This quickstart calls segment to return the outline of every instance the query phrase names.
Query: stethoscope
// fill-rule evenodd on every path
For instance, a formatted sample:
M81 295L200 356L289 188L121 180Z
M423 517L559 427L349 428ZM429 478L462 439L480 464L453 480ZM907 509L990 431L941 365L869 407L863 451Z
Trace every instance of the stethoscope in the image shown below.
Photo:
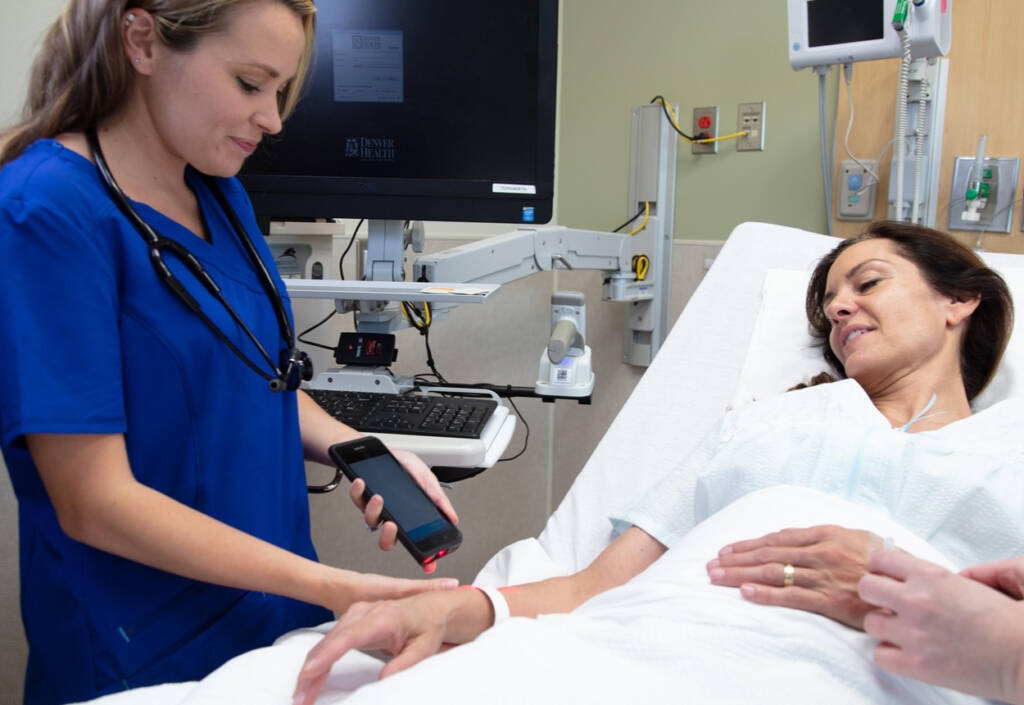
M266 266L230 204L216 182L210 176L202 175L203 181L213 194L232 225L235 233L252 262L277 318L280 334L287 347L280 352L277 366L258 340L223 296L219 287L194 255L181 243L160 235L141 218L114 179L104 158L95 129L88 129L86 134L93 158L103 181L115 203L132 224L148 246L150 261L157 275L194 314L248 366L268 382L272 391L296 390L302 380L311 380L313 372L312 362L307 354L296 347L294 335L284 302ZM199 303L170 270L162 257L165 251L177 257L187 269L224 308L253 344L272 369L273 374L268 374L242 352L202 310Z

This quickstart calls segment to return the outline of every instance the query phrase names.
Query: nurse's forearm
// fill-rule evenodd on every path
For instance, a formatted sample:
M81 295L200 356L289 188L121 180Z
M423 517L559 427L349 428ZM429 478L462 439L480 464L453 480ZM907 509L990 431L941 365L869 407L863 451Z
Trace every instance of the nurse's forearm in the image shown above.
M233 528L137 482L131 472L121 435L49 435L28 437L29 447L65 533L84 544L175 574L220 585L279 594L341 610L360 595L353 595L356 574L325 566L292 553Z
M277 594L341 610L352 600L344 598L345 588L340 571L302 557L231 527L137 482L132 485L113 488L106 500L94 506L91 512L96 518L84 524L81 540L95 547L168 572L219 585Z
M334 465L327 452L331 445L356 439L365 435L333 418L302 390L296 392L297 398L300 429L304 455L308 460L330 466Z

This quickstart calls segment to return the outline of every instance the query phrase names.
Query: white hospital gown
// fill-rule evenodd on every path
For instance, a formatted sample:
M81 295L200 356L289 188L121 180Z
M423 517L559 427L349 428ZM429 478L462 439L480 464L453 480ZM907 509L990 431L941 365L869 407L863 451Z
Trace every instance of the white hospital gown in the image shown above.
M635 524L670 548L695 525L751 491L780 484L805 486L857 504L879 508L961 567L1024 553L1024 399L1010 399L935 431L910 433L894 430L856 382L847 380L788 393L743 407L727 414L717 430L630 510L612 520L620 526Z

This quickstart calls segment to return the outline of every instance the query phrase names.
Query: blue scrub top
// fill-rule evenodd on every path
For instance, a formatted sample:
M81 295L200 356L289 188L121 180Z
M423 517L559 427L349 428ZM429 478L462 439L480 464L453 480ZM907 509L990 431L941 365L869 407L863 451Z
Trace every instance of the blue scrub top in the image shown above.
M199 679L238 653L267 644L286 631L331 619L327 610L281 597L216 586L172 575L80 544L63 533L23 438L29 433L124 434L132 470L139 482L240 530L313 560L309 512L295 392L275 393L169 291L153 271L144 241L111 201L92 162L52 141L43 139L0 170L0 312L0 444L19 503L22 614L30 648L25 691L25 703L63 703L144 685ZM198 174L189 167L185 177L198 198L211 237L207 242L143 203L134 204L143 218L162 235L179 241L194 253L268 352L275 357L283 345L272 307L228 220ZM172 255L165 256L170 266L223 331L253 360L263 361L246 337ZM222 179L220 185L288 300L242 187L236 179Z

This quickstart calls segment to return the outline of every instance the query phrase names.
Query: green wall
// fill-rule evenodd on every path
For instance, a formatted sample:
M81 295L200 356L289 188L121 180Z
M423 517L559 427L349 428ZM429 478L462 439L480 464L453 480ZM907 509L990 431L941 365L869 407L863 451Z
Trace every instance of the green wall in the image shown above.
M820 174L817 77L808 70L795 72L788 66L786 0L631 0L561 0L562 30L557 191L559 224L574 227L610 230L631 215L627 202L631 108L661 94L680 107L680 126L689 134L694 107L719 105L721 135L735 132L737 103L766 101L766 146L764 152L736 152L733 140L720 142L718 155L691 155L690 144L680 139L677 175L675 238L724 240L736 224L755 219L824 233L826 225ZM834 112L836 75L829 75L829 120Z

